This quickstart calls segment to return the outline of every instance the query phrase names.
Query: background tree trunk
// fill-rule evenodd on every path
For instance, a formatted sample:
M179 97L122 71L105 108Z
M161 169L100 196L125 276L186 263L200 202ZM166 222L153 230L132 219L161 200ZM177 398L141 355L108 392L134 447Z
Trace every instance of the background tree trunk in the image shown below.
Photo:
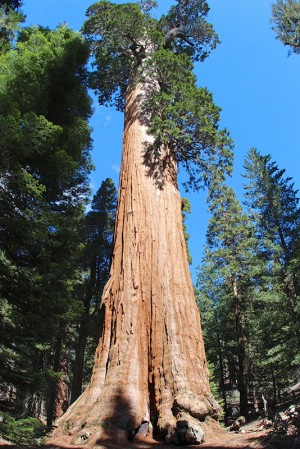
M90 306L92 294L91 287L90 290L87 294L84 301L84 311L81 318L78 338L76 348L76 354L74 364L72 383L71 390L71 403L75 402L76 399L81 395L82 391L83 374L84 366L85 353L88 336L88 333L90 321Z
M162 156L162 173L155 172L144 159L144 143L150 139L146 125L142 124L140 110L144 93L139 86L128 95L125 117L122 164L120 178L119 196L113 257L109 281L105 287L101 305L104 316L103 330L96 353L92 377L89 386L58 423L59 427L52 437L58 437L61 430L65 430L65 439L77 445L85 440L89 445L100 439L112 436L121 440L127 438L143 424L148 423L148 430L153 426L156 434L166 438L195 443L201 432L200 422L204 423L205 417L218 413L218 406L211 395L198 309L195 300L187 262L186 247L182 229L181 199L177 186L177 163L168 154L168 148ZM160 181L159 176L163 176L163 185ZM195 436L187 441L190 434Z
M238 291L237 280L234 274L232 280L233 293L235 302L235 312L237 341L238 361L238 365L239 369L238 374L238 384L240 395L240 414L245 417L248 413L248 368L245 345L245 339L243 321L243 314L242 309L241 298Z
M60 361L59 371L62 373L57 383L56 391L55 412L55 417L57 418L61 417L68 407L69 403L69 387L67 382L68 374L68 363L67 359Z
M48 387L47 408L47 416L46 420L47 426L51 427L54 419L55 419L55 404L57 396L57 386L58 382L55 380L50 380ZM62 342L63 324L61 323L59 327L61 333L56 339L53 350L53 364L52 369L54 373L58 373L59 371L60 360L62 347Z
M223 351L221 339L219 332L217 332L217 339L219 366L220 364L220 388L222 396L223 402L223 409L225 415L227 412L227 399L226 394L225 379L224 364Z

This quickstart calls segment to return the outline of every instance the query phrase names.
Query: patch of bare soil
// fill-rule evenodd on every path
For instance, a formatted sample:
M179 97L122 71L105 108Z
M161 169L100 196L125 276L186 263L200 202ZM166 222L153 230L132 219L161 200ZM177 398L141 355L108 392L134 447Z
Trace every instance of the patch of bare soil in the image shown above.
M117 443L113 442L101 443L94 448L97 449L177 449L188 449L186 448L195 449L268 449L267 441L268 439L266 430L263 431L257 431L242 433L238 433L224 432L206 442L196 446L175 446L172 444L161 443L153 440L142 442L128 443L124 444L123 442ZM55 446L49 444L41 447L40 449L89 449L85 446L66 446L57 442ZM0 440L0 445L1 449L26 449L26 446L16 446Z
M154 441L129 443L125 445L122 443L117 444L115 443L108 443L97 445L95 449L177 449L175 448L182 449L192 448L203 449L266 449L267 431L261 431L259 432L255 432L240 434L229 433L225 432L220 436L209 441L196 446L176 446L172 444L167 444ZM48 446L47 449L70 449L62 446L58 447ZM85 449L83 447L79 449Z
M266 429L257 431L254 427L250 427L241 433L237 433L225 431L220 431L215 434L211 432L208 436L206 442L196 446L177 446L156 441L149 438L144 441L128 442L102 442L98 444L93 449L177 449L245 449L268 449L268 432ZM59 441L55 441L55 445L50 443L38 448L41 449L91 449L86 446L67 446ZM29 449L25 446L19 446L13 445L7 441L0 439L0 449Z

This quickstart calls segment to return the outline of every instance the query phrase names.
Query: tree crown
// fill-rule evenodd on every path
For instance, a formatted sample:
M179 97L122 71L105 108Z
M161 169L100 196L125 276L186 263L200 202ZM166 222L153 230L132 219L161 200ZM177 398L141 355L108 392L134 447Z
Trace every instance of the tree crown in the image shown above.
M220 109L214 103L211 95L207 89L198 88L196 84L196 76L192 73L194 61L203 61L218 42L218 38L211 25L206 20L209 8L205 0L177 0L167 14L158 19L151 18L150 11L156 2L144 1L137 3L116 4L103 0L89 7L87 12L88 18L83 29L90 41L96 70L90 75L90 84L98 96L101 105L113 104L120 110L124 109L126 95L136 83L142 84L146 96L142 103L141 120L150 124L148 131L154 138L152 143L145 146L145 164L149 169L149 174L155 178L159 186L163 187L164 169L167 161L162 158L163 148L169 148L169 157L177 160L187 171L189 177L185 188L198 188L209 183L211 170L217 167L227 173L231 172L232 156L232 142L226 129L219 130Z
M292 52L299 54L300 52L300 2L293 0L278 0L272 7L272 15L273 29L276 33L278 38L284 45L289 46Z

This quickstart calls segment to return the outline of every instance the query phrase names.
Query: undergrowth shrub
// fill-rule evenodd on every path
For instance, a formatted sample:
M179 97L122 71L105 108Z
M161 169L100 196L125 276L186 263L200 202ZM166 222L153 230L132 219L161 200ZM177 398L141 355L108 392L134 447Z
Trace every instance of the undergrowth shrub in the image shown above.
M31 446L37 446L42 444L45 436L47 432L47 427L42 422L35 418L16 419L12 417L7 413L0 413L0 433L1 437L7 440L17 444L23 444Z

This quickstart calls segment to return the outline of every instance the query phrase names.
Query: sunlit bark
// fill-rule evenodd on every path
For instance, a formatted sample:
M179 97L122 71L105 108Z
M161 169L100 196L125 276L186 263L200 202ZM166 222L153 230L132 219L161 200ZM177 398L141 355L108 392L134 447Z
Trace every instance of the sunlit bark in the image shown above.
M199 437L199 427L208 415L214 415L218 408L210 392L199 314L195 300L187 261L186 248L182 227L182 203L177 186L177 164L165 148L161 155L163 161L160 174L154 170L149 160L146 164L144 154L145 142L150 140L146 126L141 121L141 109L144 93L140 87L136 87L127 98L123 144L123 151L114 247L110 278L105 288L101 305L104 316L104 326L97 350L91 382L83 394L70 408L60 421L53 438L64 435L65 440L77 444L87 443L91 446L97 440L111 437L120 440L135 435L145 436L153 428L155 434L170 440L195 443Z

